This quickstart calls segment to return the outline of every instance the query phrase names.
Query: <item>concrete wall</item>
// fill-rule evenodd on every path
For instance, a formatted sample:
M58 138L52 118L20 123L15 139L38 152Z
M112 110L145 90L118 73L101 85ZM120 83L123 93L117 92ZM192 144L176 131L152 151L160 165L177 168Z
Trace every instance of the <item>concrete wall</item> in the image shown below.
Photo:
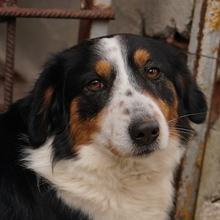
M175 34L176 30L181 35L185 37L189 37L191 25L194 4L194 0L155 0L113 0L113 8L116 12L116 20L111 23L110 28L110 32L117 33L121 33L128 32L140 35L146 35L150 37L164 37L168 38Z

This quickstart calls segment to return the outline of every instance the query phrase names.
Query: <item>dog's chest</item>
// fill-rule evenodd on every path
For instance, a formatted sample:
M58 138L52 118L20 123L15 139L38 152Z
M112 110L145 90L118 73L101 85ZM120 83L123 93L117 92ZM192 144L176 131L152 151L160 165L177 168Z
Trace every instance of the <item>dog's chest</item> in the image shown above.
M90 216L93 220L122 220L146 220L159 219L166 220L172 204L173 190L172 184L173 176L172 172L174 164L165 164L162 160L160 154L154 157L150 157L145 161L143 158L143 163L129 160L125 162L116 159L113 163L111 158L101 154L95 154L90 146L85 148L81 155L81 159L77 161L61 161L57 163L52 173L51 164L51 148L46 145L35 151L29 153L28 162L27 166L51 182L53 186L57 191L57 195L69 206L75 209L79 209Z
M111 174L103 176L97 181L92 174L89 178L88 175L80 181L75 182L75 186L70 193L70 189L66 191L59 190L59 194L64 201L69 205L73 207L78 207L86 213L90 215L94 220L117 220L115 219L122 220L138 220L167 219L167 214L172 202L172 186L170 180L158 180L158 182L152 181L151 177L145 174L139 174L129 175L121 179L117 179L118 177L109 176Z

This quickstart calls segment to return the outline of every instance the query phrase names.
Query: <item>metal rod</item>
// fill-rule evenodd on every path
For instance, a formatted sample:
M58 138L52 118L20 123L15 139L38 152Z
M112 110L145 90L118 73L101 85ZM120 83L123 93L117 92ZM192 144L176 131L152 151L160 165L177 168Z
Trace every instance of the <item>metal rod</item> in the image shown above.
M115 14L114 11L109 10L109 9L100 10L94 9L96 10L70 10L50 9L36 9L28 8L8 7L1 7L0 10L0 17L6 17L4 18L11 17L20 17L41 18L61 18L90 19L114 19Z
M80 43L87 39L89 39L91 30L92 22L92 20L90 19L84 19L80 20L79 30L78 39L78 43ZM94 8L93 1L91 0L81 0L81 10L92 10Z
M14 60L15 42L16 24L16 18L9 18L7 22L7 32L6 51L5 72L4 89L4 110L8 110L7 109L10 105L12 102L13 89L14 73Z

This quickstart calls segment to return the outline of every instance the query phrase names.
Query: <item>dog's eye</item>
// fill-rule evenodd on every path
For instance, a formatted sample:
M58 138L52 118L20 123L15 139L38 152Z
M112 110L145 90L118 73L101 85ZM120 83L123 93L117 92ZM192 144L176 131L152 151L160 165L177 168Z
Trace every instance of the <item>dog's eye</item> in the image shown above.
M151 68L149 69L148 69L146 74L147 76L147 77L151 78L155 78L156 77L160 74L160 70L157 68Z
M104 84L98 80L96 79L91 81L88 83L88 85L89 89L96 90L97 90L104 87Z

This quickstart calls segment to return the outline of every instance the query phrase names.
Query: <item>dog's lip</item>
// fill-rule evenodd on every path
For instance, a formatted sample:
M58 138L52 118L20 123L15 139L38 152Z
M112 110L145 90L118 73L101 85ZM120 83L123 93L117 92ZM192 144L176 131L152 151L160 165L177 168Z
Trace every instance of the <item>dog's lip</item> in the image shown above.
M120 153L116 147L108 146L108 148L111 152L113 154L118 157L136 157L147 156L155 151L159 150L160 149L157 145L153 144L150 145L142 146L133 145L132 148L135 149L132 153L124 154L124 155Z
M146 156L152 153L157 150L155 147L149 146L145 146L143 147L138 149L136 155L137 156Z

